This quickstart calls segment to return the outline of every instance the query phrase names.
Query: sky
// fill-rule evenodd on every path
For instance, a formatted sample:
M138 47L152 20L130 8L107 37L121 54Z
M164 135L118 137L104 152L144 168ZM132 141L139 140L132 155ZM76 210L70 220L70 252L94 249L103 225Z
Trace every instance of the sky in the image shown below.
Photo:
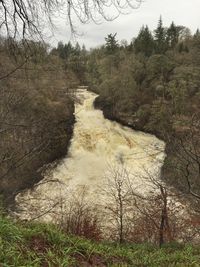
M79 34L75 39L71 38L70 29L66 24L66 20L60 17L57 23L57 27L54 31L54 35L51 39L51 44L55 47L58 41L62 41L66 43L71 40L73 42L78 41L80 45L85 44L86 48L88 49L96 47L105 43L105 37L110 33L117 33L117 37L118 41L126 39L129 43L133 37L137 36L140 28L144 25L148 25L151 30L155 29L157 25L160 14L162 17L164 26L169 26L172 21L174 21L176 25L182 25L190 28L194 33L198 27L200 29L200 0L144 0L139 8L130 10L128 14L124 15L120 15L118 18L113 21L103 21L98 25L93 22L88 23L83 25L79 22L75 22L76 28ZM112 9L108 11L112 14ZM75 17L73 21L76 21Z

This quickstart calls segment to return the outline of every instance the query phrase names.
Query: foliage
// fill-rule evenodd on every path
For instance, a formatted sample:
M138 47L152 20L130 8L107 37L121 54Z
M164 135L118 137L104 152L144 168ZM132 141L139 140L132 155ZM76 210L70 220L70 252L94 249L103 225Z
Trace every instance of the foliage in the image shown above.
M87 54L87 52L84 45L81 49L79 44L77 42L75 46L73 46L70 41L66 44L61 43L63 42L59 42L57 46L57 48L53 48L51 51L52 56L53 55L57 55L62 60L63 68L67 71L71 70L78 78L80 82L84 84L85 82L86 58Z
M0 217L0 263L4 266L28 266L32 267L41 266L96 266L100 264L103 266L184 266L198 266L200 250L199 246L181 245L175 243L166 245L162 249L146 244L127 244L119 245L114 243L94 242L75 236L71 236L67 235L56 227L51 225L46 224L14 223L7 219Z
M154 32L155 34L155 47L156 53L160 54L161 52L161 54L165 52L167 48L166 37L166 30L163 26L162 18L161 16L158 22L158 25Z
M155 134L167 142L166 152L168 153L168 157L166 161L174 161L174 156L172 150L174 136L179 139L180 133L184 136L189 126L188 122L191 121L194 114L200 122L200 78L200 38L199 29L193 36L187 27L180 25L176 25L173 21L169 27L164 27L161 17L156 28L152 34L147 25L142 27L137 37L130 43L118 48L117 53L109 54L106 51L104 46L94 50L88 55L89 68L87 68L87 80L90 88L95 90L100 96L96 99L96 107L102 108L104 115L108 118L113 119L137 129L149 132ZM173 167L167 171L164 164L163 178L178 188L182 188L176 180ZM195 182L197 192L200 192L200 188ZM188 192L187 185L183 182L185 186L185 192ZM197 140L200 137L196 135Z
M146 57L151 56L154 50L154 40L152 35L147 25L145 26L147 27L142 27L137 37L134 41L134 45L135 53L143 53Z
M106 44L105 43L106 50L108 54L112 54L116 52L118 47L118 43L116 39L116 37L117 33L113 34L107 34L109 35L105 38Z
M23 188L29 187L41 178L41 170L37 171L46 163L48 163L66 154L67 146L72 133L74 105L68 89L79 81L71 69L67 71L63 68L61 60L56 55L48 54L48 46L30 41L26 43L27 46L22 45L21 42L15 42L15 49L14 54L9 49L8 40L1 38L1 49L0 56L1 60L0 69L1 74L0 81L1 90L0 91L0 160L0 191L3 195L12 200L16 193Z

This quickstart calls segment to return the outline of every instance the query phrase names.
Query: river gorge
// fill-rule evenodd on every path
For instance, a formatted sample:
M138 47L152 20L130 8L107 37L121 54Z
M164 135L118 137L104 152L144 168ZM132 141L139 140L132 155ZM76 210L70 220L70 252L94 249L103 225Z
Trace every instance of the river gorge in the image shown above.
M135 131L116 122L110 121L104 118L102 111L94 109L93 103L97 95L80 87L75 94L78 100L76 104L75 111L76 122L74 126L74 131L73 135L67 156L54 168L44 174L44 179L37 184L31 189L22 192L16 196L17 209L15 213L22 219L28 220L37 219L43 221L50 221L58 218L68 204L63 204L76 195L80 197L83 191L87 196L88 201L96 205L101 205L105 197L102 193L106 183L105 179L112 176L111 172L116 170L125 169L134 188L139 194L146 194L153 190L150 182L145 179L145 175L150 172L157 180L165 157L165 143L152 135L137 131Z

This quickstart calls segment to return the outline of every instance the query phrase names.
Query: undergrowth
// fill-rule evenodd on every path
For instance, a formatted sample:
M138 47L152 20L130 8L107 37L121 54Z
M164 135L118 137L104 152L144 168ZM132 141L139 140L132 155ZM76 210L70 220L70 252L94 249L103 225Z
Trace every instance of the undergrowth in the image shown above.
M40 267L53 267L76 266L80 267L89 266L145 266L153 266L157 267L168 266L200 266L200 246L173 244L169 244L160 249L155 246L147 244L126 244L120 245L116 243L96 242L75 236L70 236L66 234L53 225L47 224L14 222L11 220L0 216L0 266L5 267Z

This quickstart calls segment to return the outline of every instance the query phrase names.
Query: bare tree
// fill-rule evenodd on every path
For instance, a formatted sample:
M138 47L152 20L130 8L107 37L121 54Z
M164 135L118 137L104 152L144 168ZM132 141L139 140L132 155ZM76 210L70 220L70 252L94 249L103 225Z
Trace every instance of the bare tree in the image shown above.
M175 176L174 179L178 180L182 186L182 190L191 195L195 199L199 201L200 199L200 123L199 114L195 114L189 124L187 129L185 129L184 133L180 133L177 135L172 137L170 141L170 151L169 151L172 155L173 160L171 163L170 168L174 170L171 175Z
M123 164L120 165L114 166L110 165L105 175L105 185L103 191L105 195L106 209L108 212L107 214L108 218L111 217L110 221L114 226L114 232L117 232L117 238L120 244L125 241L125 237L128 231L128 217L131 209L129 205L130 203L130 195L131 191L129 185L129 173Z
M68 233L80 236L83 236L90 239L97 240L101 239L102 233L101 228L100 218L98 210L95 204L91 203L88 197L88 189L84 186L75 191L71 191L67 196L63 196L63 200L60 204L62 205L61 214L58 218L57 224L64 230Z
M67 148L66 138L70 130L73 120L72 114L74 110L73 101L69 96L67 88L69 88L72 80L76 81L75 77L63 69L61 63L57 58L47 54L47 48L39 44L37 48L39 52L34 59L27 60L25 64L21 64L14 59L5 48L3 42L0 44L0 71L3 78L0 78L0 180L0 194L2 194L12 201L17 191L25 187L29 187L42 178L41 172L36 170L41 168L45 163L55 160L58 156L53 155L53 150L60 154L60 147L65 155ZM69 121L69 127L66 127L66 121ZM26 47L21 47L22 53Z
M168 236L171 236L168 215L168 191L166 186L162 182L159 177L159 173L153 172L153 174L149 171L145 170L145 175L139 176L144 182L143 186L149 187L149 191L144 194L138 194L135 189L130 182L129 185L131 189L132 199L131 198L132 204L132 208L137 210L140 212L136 215L139 218L143 216L144 223L149 221L151 226L151 223L158 233L155 235L159 237L159 246L161 247L164 243L165 234L167 233Z
M0 0L0 27L2 34L6 32L8 36L13 38L20 37L26 38L29 36L37 35L41 36L42 30L47 22L49 26L53 26L53 22L54 16L60 12L64 14L67 19L72 31L75 32L75 26L74 28L73 18L77 17L81 23L86 23L91 20L97 23L100 21L100 17L106 20L113 20L122 13L129 8L136 8L140 6L142 0L119 0L121 1L109 0L104 1L102 0L84 0L80 1L76 0L30 0ZM107 14L107 10L108 12L111 7L115 9L115 16L111 16Z

